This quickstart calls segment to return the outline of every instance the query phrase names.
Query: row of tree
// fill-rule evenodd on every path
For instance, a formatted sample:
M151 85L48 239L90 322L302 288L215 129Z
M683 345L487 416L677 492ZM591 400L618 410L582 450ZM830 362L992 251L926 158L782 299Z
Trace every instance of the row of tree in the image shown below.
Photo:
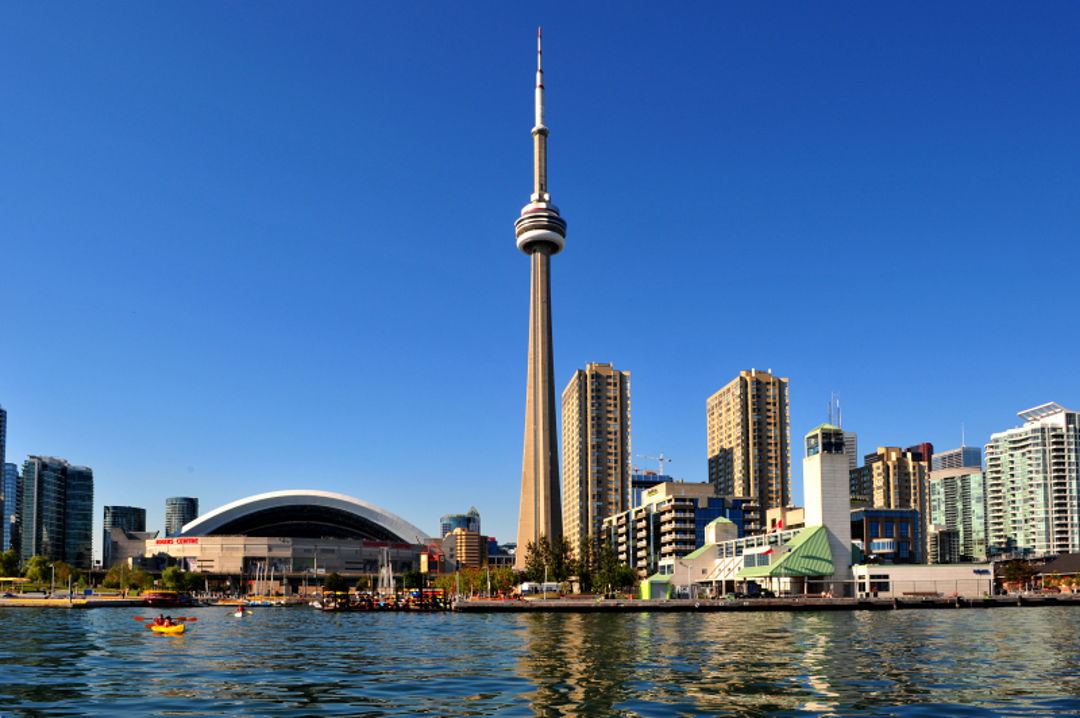
M535 582L545 581L562 583L576 576L582 591L590 591L596 593L607 593L633 588L637 581L636 570L620 563L610 539L600 542L589 536L582 536L575 559L569 543L563 536L550 540L542 534L537 542L529 542L526 547L525 574L527 580Z
M59 586L65 586L70 582L81 586L86 584L86 577L79 569L63 561L50 561L44 556L32 556L20 570L20 561L18 555L13 549L0 553L0 576L7 577L16 577L20 576L35 584L48 584L54 582Z

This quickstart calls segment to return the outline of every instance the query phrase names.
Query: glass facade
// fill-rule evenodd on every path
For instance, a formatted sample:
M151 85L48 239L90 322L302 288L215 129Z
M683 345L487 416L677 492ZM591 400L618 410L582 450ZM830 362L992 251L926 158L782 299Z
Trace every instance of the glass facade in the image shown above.
M460 528L467 531L475 533L480 533L480 515L478 511L475 507L471 507L469 512L462 514L449 514L445 515L440 518L440 536L444 537L451 533L456 529Z
M0 550L6 551L18 548L18 513L19 473L17 465L12 463L4 463L3 468L2 491L3 499L0 517L3 521L2 534L2 543Z
M81 569L90 569L92 560L93 473L88 467L73 466L63 459L31 456L24 463L19 485L20 556L24 562L35 555L43 555L51 561L61 560Z
M171 497L166 499L166 515L165 536L170 537L179 534L184 525L198 518L199 503L197 498L189 497Z
M931 473L929 489L929 523L956 532L958 544L958 560L962 562L984 562L988 556L987 543L986 500L986 481L984 473L974 468L943 469Z

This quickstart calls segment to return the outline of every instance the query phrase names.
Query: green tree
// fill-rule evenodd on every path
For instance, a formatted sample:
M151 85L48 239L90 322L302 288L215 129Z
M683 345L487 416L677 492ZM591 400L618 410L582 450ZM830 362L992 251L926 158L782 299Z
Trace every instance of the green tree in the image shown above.
M39 584L45 584L50 582L52 576L50 563L45 556L38 555L30 558L26 563L24 570L24 577L31 582Z
M520 582L519 574L512 569L507 567L501 567L490 570L490 577L492 592L498 594L510 594Z
M323 587L324 591L344 591L348 589L348 582L340 575L336 572L331 572L324 577Z
M7 577L17 577L19 568L19 556L13 549L0 553L0 576Z
M556 582L564 582L573 575L575 568L571 544L563 537L559 537L550 541L549 548L550 554L549 579Z
M1014 560L1006 563L1002 569L1002 576L1006 582L1018 584L1022 587L1026 586L1036 574L1037 570L1029 562L1021 560Z
M403 589L419 589L424 587L425 581L425 575L416 570L403 573L401 579L401 585Z
M547 567L550 562L550 546L546 536L541 535L537 542L529 541L525 549L526 553L525 562L525 575L528 581L539 582L546 580Z
M597 553L596 569L593 581L593 591L600 593L606 593L616 589L621 578L619 570L620 566L615 550L609 536Z
M203 574L195 572L184 572L182 575L183 578L181 590L192 592L202 591L206 585L206 578Z
M456 592L457 580L457 574L438 574L435 579L434 584L436 588L441 588L445 593L448 596Z
M591 591L595 571L597 567L598 553L595 539L590 535L583 535L579 543L577 558L574 563L574 572L577 576L582 591Z
M355 583L355 587L358 591L362 592L369 591L371 587L371 580L367 575L363 575L358 577Z
M81 573L77 568L63 561L55 561L53 565L55 569L55 581L57 586L66 586L70 577L72 583L77 583Z
M183 590L185 581L184 578L184 572L177 566L169 566L163 572L161 578L161 585L165 588L171 590Z

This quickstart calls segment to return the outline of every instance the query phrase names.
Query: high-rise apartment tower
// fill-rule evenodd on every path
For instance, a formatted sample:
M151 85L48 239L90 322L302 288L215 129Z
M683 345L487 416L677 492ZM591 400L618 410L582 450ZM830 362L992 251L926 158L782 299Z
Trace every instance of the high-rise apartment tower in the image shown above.
M515 223L516 247L530 257L531 271L529 338L525 425L521 487L515 568L524 569L529 544L544 536L554 540L562 535L555 406L550 278L550 259L564 248L567 224L552 203L548 190L547 167L547 139L549 131L544 122L544 93L541 38L538 32L535 102L535 122L532 130L534 153L534 182L531 196Z
M171 497L166 499L166 511L165 536L170 537L179 534L183 526L197 518L199 510L199 502L197 498L189 497Z
M562 493L563 534L576 557L583 540L589 536L596 542L602 536L604 518L629 509L631 465L630 395L630 372L616 370L612 364L589 363L584 370L577 370L562 393L563 472Z
M20 551L23 562L36 555L41 555L52 561L61 560L83 570L90 570L92 562L92 545L93 473L89 467L71 465L65 460L51 457L29 456L24 463L20 480L19 499Z
M1026 423L1021 427L993 434L985 449L986 466L987 512L989 550L993 554L1023 554L1044 555L1080 552L1080 414L1052 402L1018 413Z
M740 375L707 399L707 430L708 478L720 496L746 498L756 505L757 511L746 513L746 533L762 530L765 525L765 513L768 509L786 507L791 500L790 453L788 379L775 376L769 371L740 371Z
M2 475L3 509L0 518L3 522L2 531L2 544L0 544L0 550L18 550L18 517L19 501L18 497L19 489L19 474L18 465L11 463L3 463L2 468Z
M922 452L896 447L878 447L876 453L866 455L864 465L850 472L850 489L852 497L876 508L901 509L917 509L924 524L927 517L927 484L929 469L929 454L924 461Z

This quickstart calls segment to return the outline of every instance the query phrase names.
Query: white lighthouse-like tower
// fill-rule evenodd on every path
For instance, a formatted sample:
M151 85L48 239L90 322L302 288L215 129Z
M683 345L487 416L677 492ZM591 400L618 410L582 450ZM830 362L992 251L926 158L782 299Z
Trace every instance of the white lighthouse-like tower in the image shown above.
M521 492L515 568L524 569L528 543L537 541L542 535L552 540L561 537L562 529L553 367L550 273L550 258L564 249L567 224L552 203L547 180L547 139L550 132L544 122L544 91L542 61L542 36L538 30L536 86L535 91L535 124L531 131L534 145L534 184L531 196L515 223L516 246L530 257L531 273L529 341L525 424Z

